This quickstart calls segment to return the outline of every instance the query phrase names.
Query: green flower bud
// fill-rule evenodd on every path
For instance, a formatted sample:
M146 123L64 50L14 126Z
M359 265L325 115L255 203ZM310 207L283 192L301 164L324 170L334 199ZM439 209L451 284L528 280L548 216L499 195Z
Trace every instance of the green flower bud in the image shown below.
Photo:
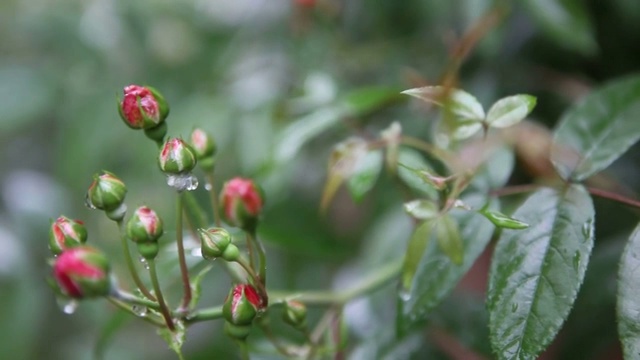
M234 262L238 260L240 256L240 252L238 248L238 247L233 244L229 244L222 254L221 257L226 261L230 262Z
M59 287L65 295L77 299L106 296L110 293L112 286L110 275L110 266L108 260L104 254L93 248L85 246L64 250L55 260L53 267L54 277Z
M201 241L201 250L203 258L211 260L221 256L231 242L231 236L226 229L222 228L215 228L203 229L198 229L199 236Z
M138 252L144 259L149 260L155 259L159 251L159 246L157 242L142 242L137 244L136 243Z
M264 306L261 298L258 294L254 287L248 284L238 284L230 292L223 306L223 316L228 322L234 325L251 325L258 312L262 310Z
M107 211L116 211L123 204L127 190L125 184L113 174L104 170L101 174L94 175L94 179L87 192L87 205L91 207Z
M58 255L67 249L79 246L85 243L87 238L87 231L82 221L78 220L72 220L64 216L60 216L50 225L49 240L49 247L54 255Z
M126 228L127 236L133 241L137 243L155 242L163 235L163 224L161 218L151 209L145 206L140 206L133 214L127 223Z
M171 138L165 142L160 152L158 160L161 171L167 174L182 174L190 172L197 165L197 159L194 150L185 142L179 138Z
M202 129L197 128L192 131L190 138L190 143L192 147L195 152L198 159L200 161L206 158L211 158L215 155L217 148L216 144L214 139Z
M285 307L283 314L283 321L289 324L298 329L306 328L306 322L307 310L306 306L302 303L294 300L289 300L284 303Z

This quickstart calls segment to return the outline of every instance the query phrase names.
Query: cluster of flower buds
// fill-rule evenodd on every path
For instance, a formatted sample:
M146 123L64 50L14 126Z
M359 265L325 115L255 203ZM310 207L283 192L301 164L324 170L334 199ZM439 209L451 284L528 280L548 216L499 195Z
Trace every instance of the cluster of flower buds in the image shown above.
M244 340L249 334L253 320L264 310L265 305L255 288L248 284L240 284L232 288L223 306L223 315L225 319L225 333L231 337L240 340Z
M235 245L231 243L232 238L228 231L223 228L214 227L207 229L198 229L199 237L201 241L201 250L203 258L211 260L221 257L226 261L232 262L237 261L240 255L239 249Z
M112 289L112 284L110 274L110 266L107 257L99 251L91 247L85 246L80 246L64 250L55 260L53 267L53 273L57 284L62 293L70 298L79 299L105 296L109 295Z
M54 255L60 255L64 250L83 245L86 241L87 237L87 231L82 221L70 219L64 216L59 216L51 225L49 235L49 245L50 249Z
M214 139L202 129L197 128L192 131L190 138L190 142L192 147L195 152L198 162L203 170L208 171L213 170L215 163L215 157L217 146Z
M92 183L89 188L86 197L88 207L104 210L107 216L114 221L119 221L123 219L126 212L126 207L124 201L127 189L123 181L110 172L104 171L100 174L96 174Z
M145 206L140 206L133 214L127 223L126 228L127 237L137 244L138 251L142 257L148 260L153 259L157 256L159 250L158 239L163 235L163 223L160 217L151 209Z
M165 120L169 113L169 106L162 95L152 87L135 85L129 85L124 88L124 97L118 100L118 110L121 117L127 126L133 129L144 129L147 136L157 142L161 142L166 134L167 130Z
M252 180L236 177L225 183L222 189L220 197L220 203L223 218L229 225L237 227L249 232L255 232L260 214L264 203L264 195L261 189Z

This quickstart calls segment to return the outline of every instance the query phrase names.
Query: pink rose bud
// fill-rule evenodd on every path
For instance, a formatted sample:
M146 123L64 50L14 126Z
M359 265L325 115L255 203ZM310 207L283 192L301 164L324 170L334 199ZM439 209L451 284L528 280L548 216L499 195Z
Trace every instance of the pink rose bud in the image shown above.
M264 197L261 190L252 180L236 177L225 183L222 189L220 196L222 215L226 222L233 226L239 227L247 231L255 231L260 213L264 203Z
M110 268L109 263L105 255L94 248L83 246L63 251L61 255L56 258L53 267L54 277L60 289L69 297L78 299L105 296L109 294L111 290Z
M49 235L49 247L54 255L58 255L67 249L79 246L85 243L87 238L87 231L82 221L78 220L72 220L64 216L59 216L51 225Z
M152 87L148 87L135 85L129 85L124 88L124 98L118 101L118 107L120 115L126 125L134 129L150 129L156 127L164 122L169 112L168 104L160 93Z
M161 171L167 174L182 174L190 172L195 167L197 160L194 150L185 142L179 138L171 138L165 142L160 152L158 160Z
M122 220L126 211L126 207L124 201L127 190L126 186L120 179L110 172L103 171L101 174L94 175L94 179L88 190L86 197L87 205L92 208L96 208L105 211L108 217L115 221Z
M251 324L253 320L264 307L262 300L255 288L248 284L238 284L230 292L223 306L223 315L226 321L234 325L242 326Z
M146 259L153 259L158 255L159 247L157 240L163 235L163 223L159 216L152 210L146 206L142 206L135 211L127 223L126 228L127 237L137 244L139 254Z
M231 236L226 229L214 227L207 229L198 229L199 237L201 241L201 252L204 259L215 259L222 256L231 243Z
M217 148L214 138L201 129L197 128L192 131L190 138L190 143L195 153L201 168L207 171L213 170L215 163L215 155Z

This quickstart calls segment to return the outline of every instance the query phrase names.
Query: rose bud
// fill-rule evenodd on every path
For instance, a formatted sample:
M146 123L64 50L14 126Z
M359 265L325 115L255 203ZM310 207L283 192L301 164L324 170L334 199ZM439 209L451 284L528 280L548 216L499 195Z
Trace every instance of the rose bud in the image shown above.
M127 223L126 228L127 237L137 244L140 255L146 259L152 259L156 257L159 250L159 246L156 241L163 235L163 224L161 218L152 210L145 206L141 206L136 210Z
M303 329L306 325L307 308L303 303L293 300L289 300L284 303L285 307L283 314L283 321L298 329Z
M197 128L192 131L190 138L192 147L195 152L197 157L199 161L206 158L212 157L215 155L217 148L215 141L212 137L203 130L199 128Z
M85 243L87 238L87 231L82 221L78 220L72 220L64 216L59 216L51 225L49 235L49 247L54 255L58 255L67 249L79 246Z
M129 85L124 88L124 98L118 101L118 105L119 113L126 125L133 129L150 129L156 127L164 122L169 112L169 107L163 96L155 89L147 86Z
M248 284L238 284L230 292L223 306L223 315L227 322L232 324L241 326L246 325L250 325L259 312L264 308L263 303L261 298L258 294L254 287Z
M167 174L181 174L188 173L195 167L197 160L194 150L185 142L179 138L171 138L165 142L160 152L158 160L161 171Z
M105 296L109 294L111 290L110 268L109 263L105 255L94 248L83 246L63 251L61 255L56 258L53 267L54 277L59 287L65 295L77 299Z
M204 229L198 229L199 237L201 241L201 250L203 258L211 260L222 256L225 251L231 243L231 236L227 230L223 228L217 228Z
M121 220L124 216L126 209L124 205L124 200L127 190L125 184L113 174L104 170L100 175L94 175L94 179L87 192L87 202L88 206L106 211L108 217L114 220Z
M264 197L261 190L252 180L236 177L225 183L221 192L220 199L223 219L229 224L251 232L255 231L260 213L264 203Z

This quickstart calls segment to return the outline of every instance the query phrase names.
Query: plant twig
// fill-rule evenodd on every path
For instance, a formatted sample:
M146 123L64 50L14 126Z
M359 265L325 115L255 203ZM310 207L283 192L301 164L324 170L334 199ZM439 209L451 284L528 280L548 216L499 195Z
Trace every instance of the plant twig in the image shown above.
M183 198L182 193L178 193L177 199L176 226L176 242L178 251L178 255L182 281L184 290L183 300L181 305L180 312L187 310L192 298L192 294L189 276L184 247L183 234Z
M129 250L127 239L124 233L123 224L122 219L116 223L118 223L119 230L125 261L129 270L131 276L134 282L143 295L152 301L156 301L156 297L152 294L144 284L141 279L137 271L131 255L130 248Z
M219 203L217 194L215 184L214 170L213 169L205 175L208 182L208 186L210 186L209 193L210 193L211 203L214 219L216 227L221 227L220 212Z
M117 307L125 311L134 315L139 318L152 324L159 327L164 327L165 323L158 318L154 316L140 316L134 312L132 308L127 304L120 300L114 297L107 297L108 301Z
M167 326L170 331L174 331L175 327L171 314L164 299L158 279L156 268L155 259L148 259L149 269L150 275L155 292L157 296L161 312L165 320Z
M640 208L640 201L629 198L619 194L600 189L595 188L587 187L587 191L592 195L611 200L627 205L632 206L630 207Z

